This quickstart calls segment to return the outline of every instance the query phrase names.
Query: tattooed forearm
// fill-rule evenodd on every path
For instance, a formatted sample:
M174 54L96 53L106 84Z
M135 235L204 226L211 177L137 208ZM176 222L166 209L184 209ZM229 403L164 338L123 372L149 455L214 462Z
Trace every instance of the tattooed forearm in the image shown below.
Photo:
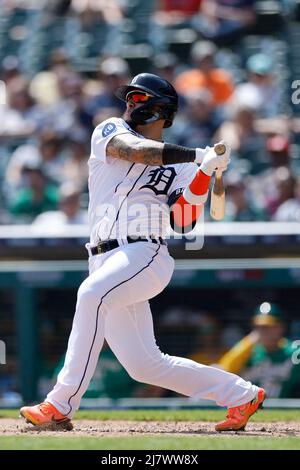
M142 163L146 165L159 166L166 164L172 164L188 162L195 162L196 153L195 149L180 146L171 144L166 144L150 139L140 139L129 134L123 134L118 136L113 137L107 146L107 155L137 163Z
M113 157L148 165L162 165L162 152L164 144L153 140L143 140L127 134L122 134L111 139L107 146L107 155Z
M154 165L152 166L162 165L162 155L164 144L163 144L159 142L151 141L151 143L149 146L149 142L145 141L145 143L142 141L138 146L137 153L138 161L143 163L147 165Z

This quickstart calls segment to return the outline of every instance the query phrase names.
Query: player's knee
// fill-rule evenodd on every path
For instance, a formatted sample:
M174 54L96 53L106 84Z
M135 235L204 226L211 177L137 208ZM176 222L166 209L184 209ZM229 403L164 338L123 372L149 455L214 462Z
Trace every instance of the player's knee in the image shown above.
M155 384L162 370L161 367L161 359L153 359L151 360L147 360L143 361L137 360L133 363L126 367L128 374L135 380L139 382L150 384Z
M78 301L89 305L97 304L98 305L101 298L101 294L99 297L99 289L97 292L97 290L93 284L89 282L89 279L86 279L81 285L79 288L77 297Z
M80 285L77 298L79 302L97 307L100 305L108 309L115 306L117 304L121 302L115 294L114 296L114 292L111 292L111 288L105 286L100 282L96 282L88 278Z
M151 383L150 377L149 375L145 373L145 371L141 369L129 368L127 371L131 378L138 382L145 383Z

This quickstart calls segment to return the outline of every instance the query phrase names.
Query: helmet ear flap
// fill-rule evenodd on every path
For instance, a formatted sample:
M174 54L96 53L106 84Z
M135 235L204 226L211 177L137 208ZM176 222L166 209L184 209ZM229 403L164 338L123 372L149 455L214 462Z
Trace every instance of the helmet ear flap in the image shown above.
M177 110L177 109L174 108L169 106L165 106L167 107L161 109L161 116L164 120L165 118L164 128L167 128L172 126Z
M136 125L144 125L149 124L157 120L161 119L166 120L163 127L166 128L171 127L175 116L177 111L177 106L172 105L162 102L162 98L154 97L146 103L138 108L133 110L131 114L131 124ZM153 110L154 106L158 106L158 110Z
M131 114L131 123L135 125L145 125L151 122L153 122L161 118L163 118L160 113L155 111L150 107L148 103L138 108L133 110Z
M168 128L172 126L174 118L176 113L174 111L169 117L165 119L164 128Z

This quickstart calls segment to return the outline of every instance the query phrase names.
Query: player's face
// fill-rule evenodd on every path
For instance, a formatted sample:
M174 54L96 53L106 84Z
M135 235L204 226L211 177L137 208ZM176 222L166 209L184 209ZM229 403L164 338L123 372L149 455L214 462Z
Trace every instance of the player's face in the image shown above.
M142 92L138 91L132 91L127 94L126 99L126 110L124 114L124 120L129 119L133 110L138 108L142 106L153 97L153 96L147 93Z
M279 323L281 324L271 325L261 325L256 327L257 332L258 330L259 336L259 340L262 345L268 350L272 350L276 349L279 341L282 336L283 336L284 332L284 328L283 324Z

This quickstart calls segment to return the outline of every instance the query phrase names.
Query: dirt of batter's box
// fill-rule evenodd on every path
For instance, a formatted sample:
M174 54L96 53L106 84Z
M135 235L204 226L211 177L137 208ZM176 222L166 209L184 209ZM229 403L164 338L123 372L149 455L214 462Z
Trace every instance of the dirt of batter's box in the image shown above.
M19 435L49 435L53 436L57 435L72 436L86 436L90 437L105 436L160 435L174 435L221 436L214 430L214 423L202 422L178 422L172 421L168 422L146 421L111 421L77 420L74 421L74 428L72 431L54 430L42 430L29 424L25 424L23 420L19 419L0 419L0 436ZM262 423L248 423L246 431L234 432L223 432L222 435L241 436L258 436L265 437L269 436L276 437L288 437L293 436L300 437L300 422L284 422Z

